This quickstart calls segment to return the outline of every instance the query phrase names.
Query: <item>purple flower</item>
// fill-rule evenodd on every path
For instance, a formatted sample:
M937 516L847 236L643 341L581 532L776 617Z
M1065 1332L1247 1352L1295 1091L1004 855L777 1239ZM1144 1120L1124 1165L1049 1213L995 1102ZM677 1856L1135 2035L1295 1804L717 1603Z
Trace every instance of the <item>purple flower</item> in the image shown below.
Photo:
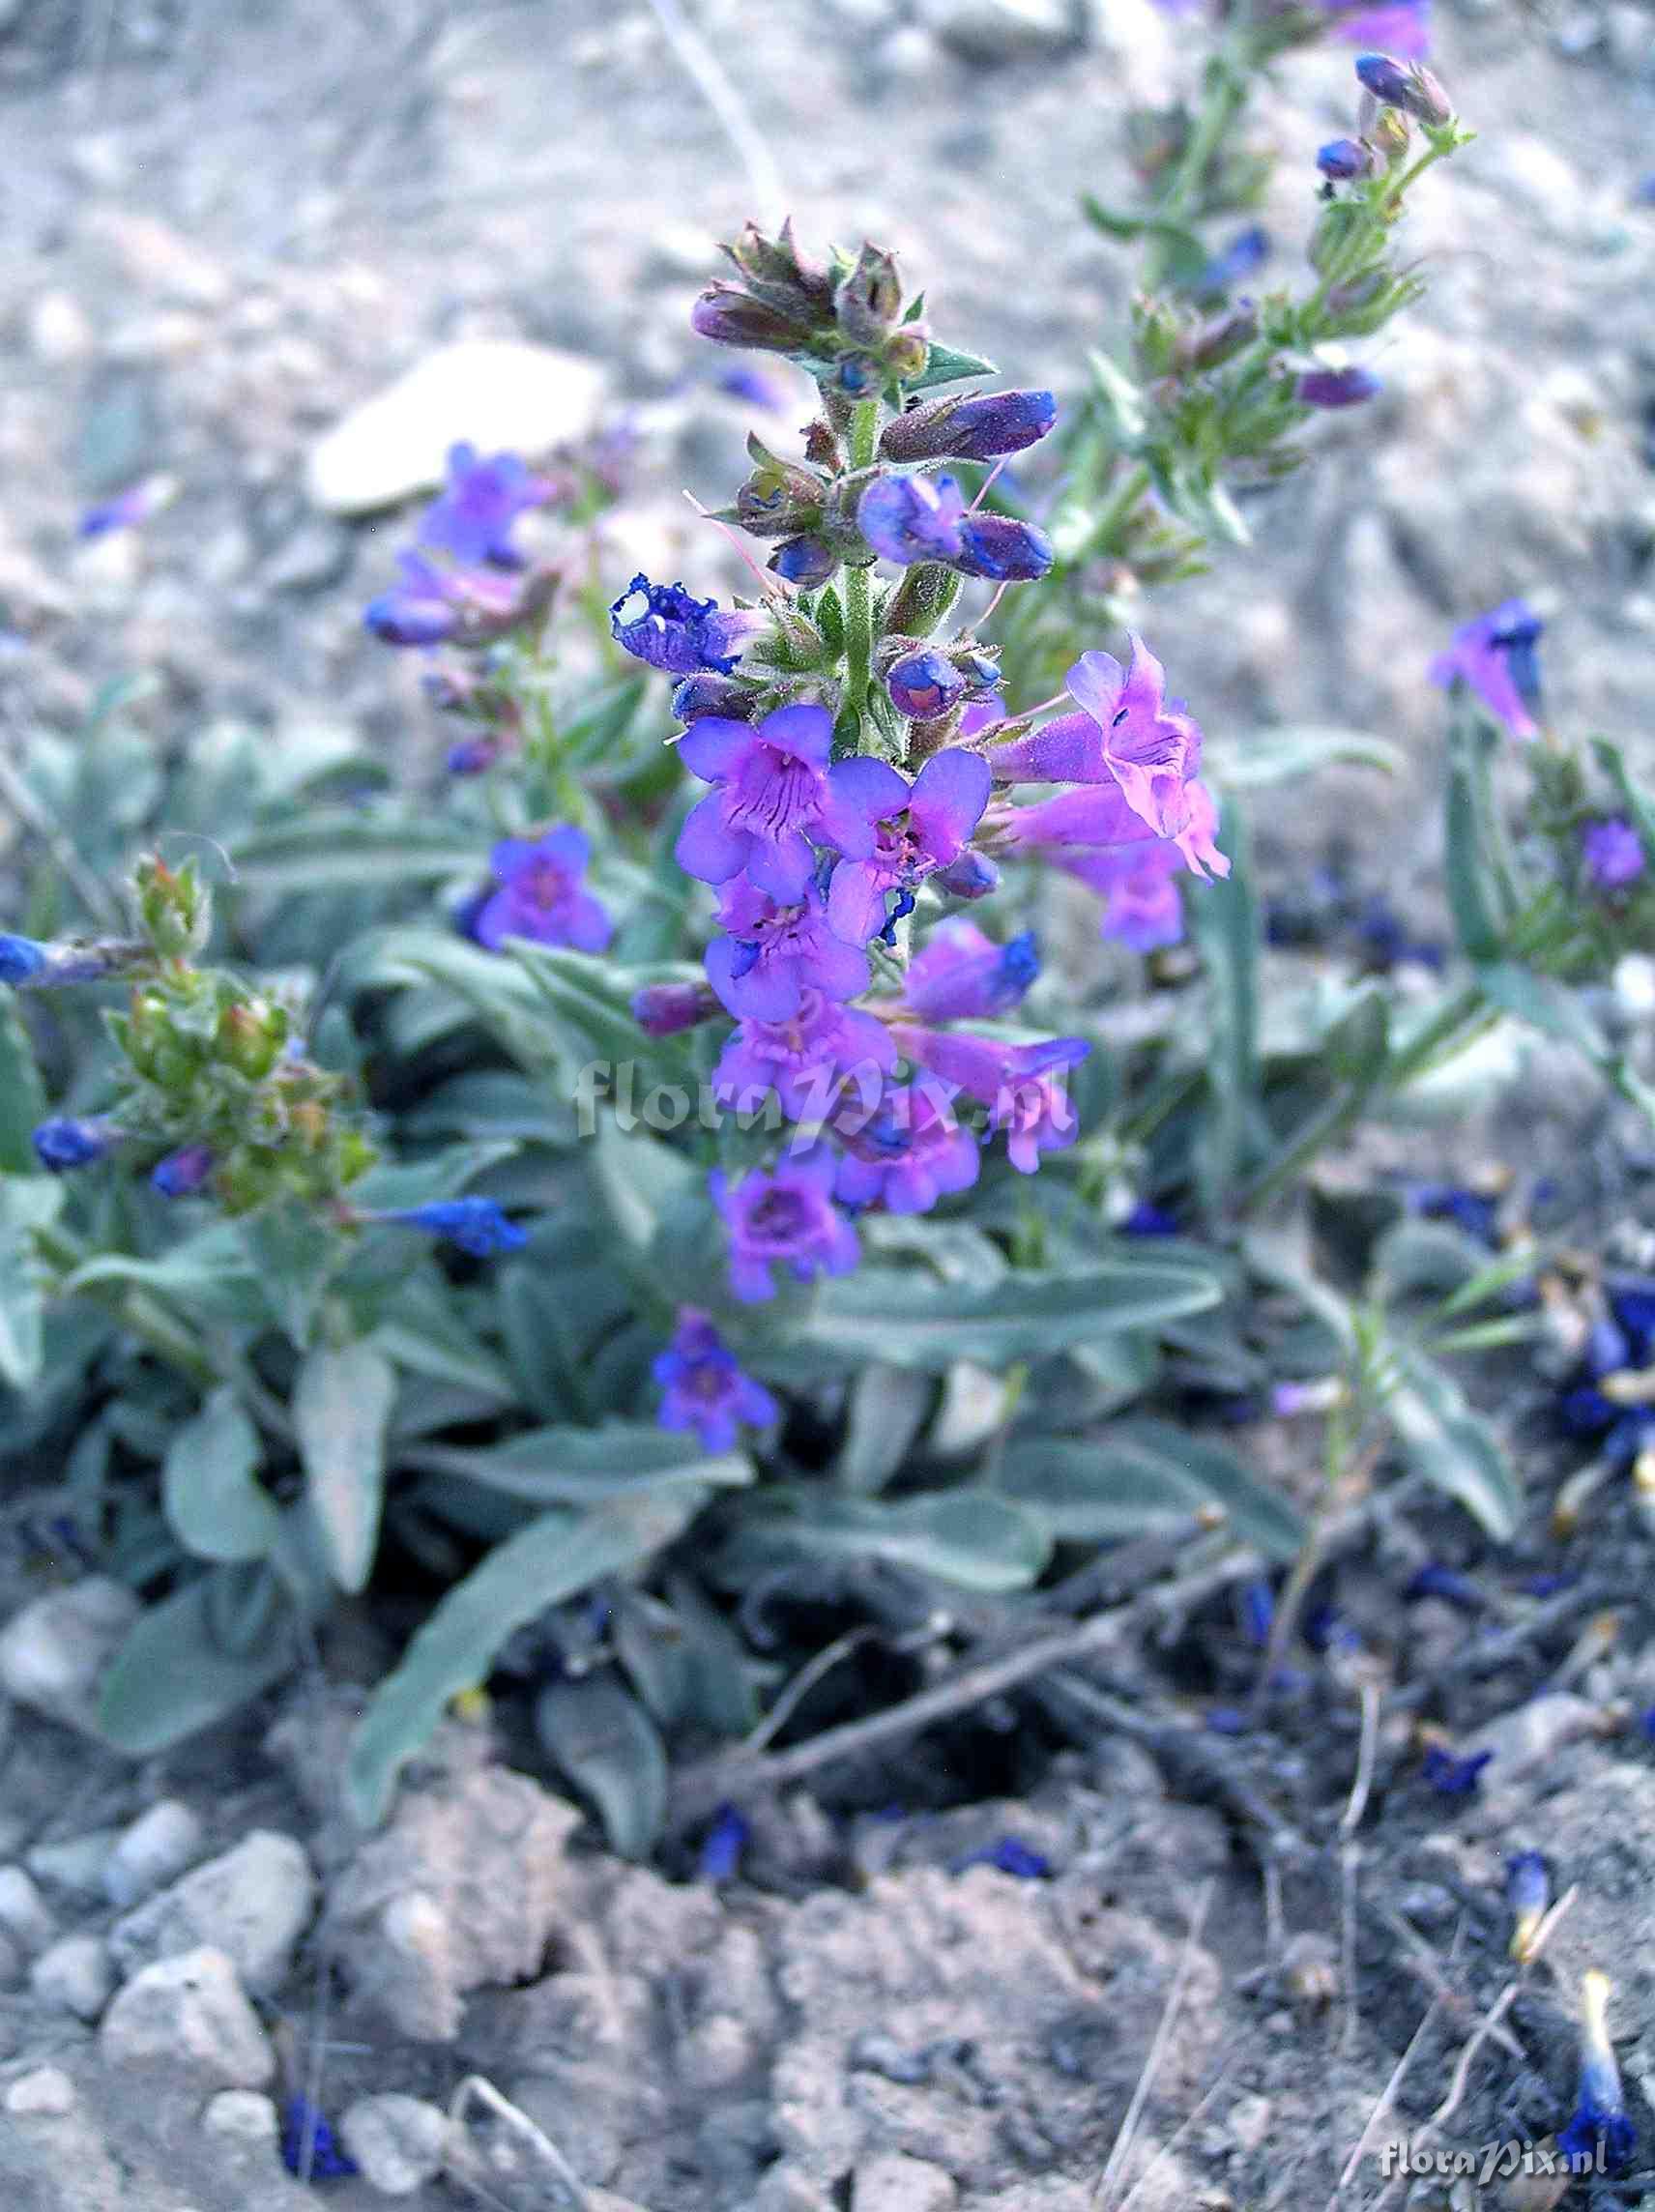
M93 505L82 512L77 525L77 536L84 540L93 539L120 529L136 527L148 521L171 502L177 490L175 480L162 475L156 475L146 479L109 499Z
M833 1002L853 999L869 986L867 954L840 938L828 925L825 897L813 882L796 902L779 902L741 877L725 887L718 917L729 935L713 940L705 955L708 975L722 1004L734 1015L769 1023L787 1022L800 1010L807 991L815 990Z
M960 548L951 565L967 575L1000 581L1032 581L1041 579L1054 564L1055 548L1045 532L1031 522L981 510L965 518L960 527Z
M962 739L973 737L1005 719L1004 701L997 695L975 700L963 711L958 733Z
M1225 875L1230 863L1215 848L1216 809L1205 784L1194 778L1186 788L1188 810L1184 828L1176 838L1147 836L1146 825L1125 806L1123 795L1104 787L1078 790L1017 811L998 826L1016 846L1039 848L1049 860L1088 886L1106 902L1099 933L1143 953L1181 941L1184 917L1175 878L1185 869Z
M509 1219L496 1202L479 1197L435 1201L414 1208L382 1210L362 1215L363 1220L417 1229L451 1242L469 1255L479 1258L521 1248L527 1241L526 1233Z
M828 924L849 944L863 946L913 908L916 885L958 859L984 811L993 782L988 763L980 754L950 746L929 757L912 787L891 765L865 755L833 766L822 825L822 836L843 856L832 873L828 899ZM898 903L887 924L885 902L886 891L896 892Z
M771 411L780 411L792 404L793 394L781 381L756 368L732 367L723 371L716 380L717 388L726 394Z
M771 1266L780 1263L797 1281L809 1282L819 1272L840 1276L856 1269L860 1252L855 1229L834 1207L831 1194L836 1171L834 1156L823 1147L786 1157L771 1174L753 1170L733 1187L721 1169L710 1175L710 1191L727 1228L730 1248L729 1276L733 1295L743 1302L761 1302L774 1295Z
M1539 729L1532 711L1538 707L1540 691L1537 647L1544 624L1521 598L1513 598L1455 631L1449 650L1431 664L1431 681L1446 687L1463 682L1516 737L1532 739Z
M739 1810L729 1803L719 1807L701 1844L697 1863L697 1876L713 1883L733 1879L739 1873L742 1854L750 1837L750 1825Z
M1452 106L1440 83L1416 61L1406 71L1388 54L1371 53L1360 56L1355 64L1355 73L1365 89L1382 103L1401 109L1428 125L1441 126L1451 120Z
M849 1083L870 1109L882 1095L884 1078L895 1068L897 1054L886 1025L870 1014L851 1009L808 987L794 1016L778 1021L741 1020L725 1046L711 1079L715 1099L744 1115L758 1114L772 1092L789 1121L820 1124L828 1121Z
M421 516L416 533L419 543L443 549L464 568L488 563L508 568L519 566L522 558L511 543L511 530L520 514L554 498L557 488L550 480L533 475L519 456L506 451L482 460L470 443L456 443L447 455L448 485Z
M918 1021L927 1025L954 1019L1000 1017L1018 1004L1040 973L1040 961L1033 932L1025 932L1002 946L995 944L968 917L954 917L941 923L909 967L903 993L903 1005Z
M476 570L462 572L442 566L411 548L397 555L403 580L370 601L363 615L364 626L384 642L399 646L426 646L447 642L467 629L494 635L508 626L522 607L521 588L514 579Z
M684 724L709 716L741 720L749 719L757 697L755 691L736 679L711 672L704 672L685 678L675 686L672 699L672 711L675 717Z
M1321 0L1322 9L1338 17L1335 27L1339 36L1350 43L1375 47L1410 59L1421 59L1429 50L1430 28L1429 23L1430 0L1379 0L1379 4L1368 4L1368 0Z
M1300 375L1295 384L1295 396L1304 404L1326 410L1337 410L1364 403L1375 397L1381 388L1379 378L1364 368L1351 366L1334 369L1316 369Z
M946 713L962 699L968 688L968 679L941 651L921 647L892 664L886 677L886 690L899 713L911 718L931 719Z
M1317 165L1322 176L1332 181L1350 181L1370 175L1374 164L1373 151L1363 141L1341 138L1321 145L1317 156Z
M1582 2019L1581 2062L1577 2106L1571 2119L1557 2137L1557 2150L1564 2158L1595 2161L1601 2149L1603 2166L1616 2171L1632 2158L1637 2140L1635 2126L1626 2113L1617 2061L1608 2030L1607 2012L1611 1988L1606 1975L1596 1969L1588 1969L1582 1977Z
M1087 653L1068 672L1067 688L1081 712L1060 717L1029 735L987 751L996 780L1064 782L1118 787L1128 805L1157 836L1178 836L1186 830L1190 812L1188 787L1200 769L1203 734L1180 701L1164 699L1165 670L1137 633L1131 633L1132 661L1127 669L1107 653ZM1111 844L1117 837L1094 836L1067 841Z
M470 935L486 949L497 950L508 936L597 953L606 947L613 928L604 908L581 887L591 849L585 834L571 827L558 824L536 840L505 839L495 844L489 859L496 888L471 922Z
M744 648L766 626L766 618L755 611L721 612L713 599L696 600L680 581L669 586L654 586L641 571L610 608L612 635L627 653L665 673L687 677L705 669L727 675L733 672ZM624 611L641 599L641 607L624 617Z
M281 2158L289 2172L310 2181L349 2177L361 2171L358 2166L337 2144L332 2127L315 2106L303 2094L293 2094L284 2103L280 2132Z
M826 538L816 535L802 534L786 539L777 545L767 564L775 573L803 590L812 590L828 582L839 568L841 556Z
M912 407L885 428L879 448L884 458L904 464L946 457L988 460L1025 450L1048 434L1056 420L1056 400L1050 391L1025 390L980 394Z
M844 1116L834 1123L844 1148L835 1178L835 1195L857 1211L876 1206L896 1216L928 1213L942 1198L973 1187L981 1169L979 1148L971 1131L961 1125L951 1107L949 1090L940 1084L925 1080L911 1086L890 1085L873 1111L858 1119Z
M1436 1598L1469 1611L1480 1610L1484 1602L1483 1594L1467 1575L1441 1562L1428 1560L1416 1569L1404 1587L1403 1595L1406 1600Z
M1184 934L1183 910L1176 880L1185 862L1172 840L1153 840L1145 846L1097 851L1054 851L1049 857L1054 863L1096 892L1105 902L1099 931L1101 938L1120 943L1133 952L1147 953L1181 942Z
M500 740L495 735L484 735L461 741L447 750L445 764L449 772L456 777L467 777L486 772L499 758L502 748Z
M917 475L894 474L877 478L862 494L857 510L857 527L876 554L904 567L922 560L953 562L961 552L966 502L955 480L945 475L933 480Z
M1052 1873L1049 1860L1015 1835L1006 1834L991 1846L985 1846L954 1860L947 1871L958 1874L973 1866L986 1865L1016 1878L1029 1879L1044 1878Z
M151 1186L160 1195L172 1199L194 1194L201 1188L213 1172L214 1154L209 1147L200 1142L175 1150L157 1164L150 1176Z
M828 767L832 740L832 717L821 705L794 705L777 709L757 725L708 715L693 722L678 745L679 757L691 771L716 787L689 812L678 838L675 857L686 873L710 884L723 884L743 873L751 885L784 902L801 897L815 866L808 832L816 828L828 796Z
M53 1174L73 1171L103 1159L121 1139L124 1132L103 1120L55 1117L36 1126L30 1141L43 1167Z
M633 995L630 1009L633 1018L646 1034L660 1037L678 1033L712 1018L718 1012L718 1001L705 982L669 982L645 986Z
M991 1107L991 1128L1007 1133L1010 1163L1024 1175L1035 1172L1041 1151L1069 1147L1078 1135L1079 1122L1058 1077L1089 1055L1089 1045L1080 1038L1060 1038L1037 1044L1014 1045L1000 1040L899 1025L892 1031L897 1045L908 1058Z
M1582 853L1590 879L1599 889L1609 890L1621 888L1643 873L1647 859L1640 835L1626 820L1617 817L1590 824L1582 831Z
M779 1408L770 1393L743 1372L708 1316L696 1308L682 1307L670 1345L653 1362L653 1376L664 1392L656 1422L667 1431L694 1429L705 1451L722 1453L734 1445L740 1426L766 1427L779 1418Z
M1426 1750L1421 1769L1423 1779L1437 1792L1444 1795L1471 1795L1479 1789L1482 1771L1495 1757L1491 1749L1461 1759L1442 1746L1434 1744Z
M1203 296L1221 295L1260 268L1268 256L1271 248L1269 235L1262 226L1253 225L1237 234L1202 271L1195 281L1194 290Z

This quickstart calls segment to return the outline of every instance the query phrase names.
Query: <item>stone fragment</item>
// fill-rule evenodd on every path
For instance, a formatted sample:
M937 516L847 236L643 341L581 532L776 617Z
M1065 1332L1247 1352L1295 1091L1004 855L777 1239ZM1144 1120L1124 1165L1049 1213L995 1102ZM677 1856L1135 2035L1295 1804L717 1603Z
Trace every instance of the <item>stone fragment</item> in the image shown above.
M276 2076L276 2057L241 1986L231 1960L219 1949L204 1947L161 1960L140 1970L115 1996L103 2018L99 2037L103 2056L109 2064L164 2067L170 2078L191 2077L204 2087L261 2088Z
M340 2141L368 2183L387 2197L411 2197L436 2176L443 2164L449 2123L442 2109L410 2095L388 2093L357 2099L342 2114L339 2125Z
M95 1935L77 1934L63 1938L42 1953L29 1971L30 1986L36 1997L43 2003L90 2023L97 2022L114 1990L115 1975L104 1941Z
M58 2068L46 2066L15 2079L8 2087L5 2096L5 2110L15 2117L60 2117L73 2110L76 2100L75 2088L70 2077Z
M106 1666L138 1615L138 1601L125 1586L100 1576L89 1576L67 1587L49 1592L22 1609L0 1635L0 1689L19 1703L67 1726L94 1733L98 1684Z
M164 1799L153 1805L121 1834L109 1854L102 1876L102 1888L112 1904L129 1910L183 1873L200 1851L204 1826L192 1809L178 1799Z
M212 1943L228 1955L244 1984L259 1994L273 1993L287 1973L296 1945L314 1909L316 1885L306 1854L294 1838L259 1829L230 1850L202 1864L116 1922L109 1935L111 1952L128 1974L152 1960Z

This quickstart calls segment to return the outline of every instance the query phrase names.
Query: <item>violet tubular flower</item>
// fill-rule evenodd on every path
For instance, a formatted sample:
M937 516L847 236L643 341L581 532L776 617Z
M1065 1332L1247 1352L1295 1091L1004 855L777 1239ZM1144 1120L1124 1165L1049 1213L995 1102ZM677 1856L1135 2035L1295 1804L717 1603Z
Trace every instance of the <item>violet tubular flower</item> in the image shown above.
M15 987L25 987L44 975L47 969L49 948L38 941L9 933L0 933L0 982Z
M1324 410L1336 411L1366 403L1378 395L1381 388L1380 380L1369 370L1356 366L1309 370L1298 377L1294 388L1297 398L1304 404Z
M842 856L832 872L828 894L828 920L832 931L851 945L862 946L890 928L899 915L912 910L917 886L961 859L986 807L992 785L990 766L979 753L950 746L928 757L912 786L890 764L866 756L841 761L831 769L822 823L822 837ZM886 894L895 892L897 905L887 920Z
M183 1147L166 1155L152 1171L150 1180L152 1187L161 1196L172 1199L192 1195L201 1189L212 1174L215 1163L214 1155L208 1145L197 1143Z
M752 1170L734 1185L720 1169L710 1176L710 1190L729 1235L729 1287L740 1302L761 1302L774 1296L773 1267L780 1266L796 1281L806 1284L820 1272L835 1276L855 1271L860 1250L855 1229L832 1203L836 1163L830 1151L821 1148L783 1159L771 1174Z
M518 566L522 558L511 541L511 531L520 515L553 499L558 488L551 480L534 475L520 457L506 451L483 460L470 443L453 444L447 456L448 482L444 490L421 516L416 532L418 542L444 550L463 567L488 564L510 568Z
M780 1409L771 1394L742 1370L708 1316L696 1308L681 1307L676 1329L667 1349L655 1357L651 1372L663 1393L656 1423L668 1431L693 1430L705 1451L714 1453L731 1450L742 1426L765 1428L780 1418Z
M1050 433L1056 420L1056 399L1049 390L1018 390L943 400L912 407L886 427L880 442L881 456L899 463L921 462L944 457L986 461L1026 450Z
M677 841L676 859L688 875L716 886L743 874L750 885L783 903L800 898L811 879L815 863L808 832L816 829L828 796L828 769L832 740L832 720L825 707L794 704L774 711L757 725L708 715L693 722L678 745L679 757L691 772L716 787L688 813Z
M726 1009L736 1016L772 1023L788 1021L798 1012L809 990L834 1001L854 999L869 986L867 953L841 939L829 925L824 894L813 881L797 902L779 902L740 876L725 887L718 915L727 934L710 944L705 959L709 980Z
M991 1108L990 1127L1007 1136L1007 1156L1018 1173L1034 1174L1043 1151L1066 1149L1079 1135L1079 1121L1059 1078L1088 1056L1090 1048L1087 1040L1069 1037L1021 1046L971 1034L941 1033L900 1023L891 1032L905 1057Z
M1596 889L1606 892L1620 891L1645 872L1648 859L1638 831L1625 819L1616 817L1588 824L1582 832L1581 849L1587 878Z
M1550 1903L1550 1879L1546 1860L1539 1851L1528 1849L1512 1854L1506 1862L1505 1900L1513 1914L1513 1928L1508 1954L1520 1964L1526 1964L1532 1955L1533 1942Z
M666 983L642 986L634 995L629 1005L632 1017L644 1033L657 1038L679 1033L716 1016L719 1004L709 986L701 982Z
M828 999L816 988L806 988L794 1015L776 1022L742 1018L728 1040L711 1076L714 1099L741 1115L754 1116L772 1095L786 1120L806 1124L826 1122L849 1089L870 1111L882 1094L885 1078L896 1068L896 1049L885 1025L875 1017Z
M1052 1871L1049 1859L1013 1833L999 1838L996 1842L965 1854L951 1862L948 1871L956 1875L975 1866L987 1866L1018 1879L1038 1879L1048 1877Z
M910 965L903 991L903 1006L916 1021L928 1025L950 1020L1002 1017L1019 1004L1040 973L1040 960L1034 933L1026 931L1002 946L996 944L969 918L954 916L941 923Z
M697 1877L716 1884L734 1879L739 1875L742 1856L751 1835L750 1825L739 1809L727 1803L718 1807L702 1842L697 1859Z
M503 839L494 846L489 860L496 887L473 919L469 933L484 948L497 951L510 936L595 953L607 947L613 927L605 909L582 888L591 847L583 831L559 824L534 839Z
M1463 1758L1457 1756L1442 1746L1434 1744L1427 1749L1421 1766L1422 1777L1433 1790L1442 1796L1467 1796L1477 1791L1483 1770L1494 1758L1493 1750L1487 1750Z
M697 601L679 581L669 586L653 585L641 571L610 608L612 636L624 651L663 673L688 677L705 670L726 675L733 673L745 647L766 627L766 618L755 611L722 611L711 597Z
M467 636L474 638L503 634L526 608L527 599L520 580L479 569L459 570L445 566L411 548L397 554L401 581L370 601L363 614L363 625L384 643L403 647L426 647Z
M950 565L966 575L1000 582L1038 581L1047 574L1056 558L1053 542L1039 526L1020 519L983 510L968 515L960 527L960 546Z
M32 1132L31 1143L42 1167L53 1174L72 1172L93 1164L106 1157L125 1133L107 1121L91 1118L54 1117L39 1124Z
M962 1192L975 1184L980 1169L980 1150L972 1133L958 1121L945 1088L926 1080L909 1087L892 1086L876 1110L852 1130L837 1129L844 1149L835 1179L835 1197L858 1212L877 1206L892 1215L913 1216L930 1212L943 1197Z
M1457 629L1447 652L1431 663L1431 681L1446 687L1462 682L1516 737L1526 739L1536 736L1540 687L1537 647L1544 624L1522 599L1514 598Z
M366 1221L413 1228L451 1243L472 1257L482 1258L522 1248L527 1242L526 1233L507 1216L498 1203L478 1196L429 1202L418 1207L375 1211L361 1216Z
M954 562L961 551L966 504L957 481L946 475L933 480L917 475L895 474L876 478L862 494L857 509L857 528L875 554L905 567L921 560Z
M1607 1976L1594 1967L1582 1976L1582 2031L1579 2091L1575 2111L1557 2139L1557 2149L1566 2159L1595 2162L1601 2149L1603 2165L1612 2171L1626 2166L1636 2147L1636 2129L1626 2113L1617 2064L1608 2029L1607 2015L1611 1987Z

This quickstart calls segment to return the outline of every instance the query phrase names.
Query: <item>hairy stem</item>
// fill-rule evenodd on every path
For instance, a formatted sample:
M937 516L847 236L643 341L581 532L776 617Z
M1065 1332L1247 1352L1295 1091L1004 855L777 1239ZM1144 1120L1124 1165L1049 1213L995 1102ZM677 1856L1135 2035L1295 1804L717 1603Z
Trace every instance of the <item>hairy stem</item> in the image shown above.
M846 706L854 709L859 720L865 715L872 660L871 572L867 566L850 566L845 570ZM879 429L880 404L876 398L858 402L853 413L850 435L850 468L853 473L873 467Z

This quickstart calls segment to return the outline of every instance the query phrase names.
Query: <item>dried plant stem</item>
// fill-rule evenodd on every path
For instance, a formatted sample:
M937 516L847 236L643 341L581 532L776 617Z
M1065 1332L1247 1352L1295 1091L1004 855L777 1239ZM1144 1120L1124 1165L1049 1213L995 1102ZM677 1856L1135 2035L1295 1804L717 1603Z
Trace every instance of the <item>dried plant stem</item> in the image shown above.
M1103 2173L1092 2194L1097 2212L1106 2212L1109 2197L1117 2185L1131 2151L1133 2139L1167 2048L1191 1973L1202 1932L1216 1884L1210 1879L1200 1892L1169 1994L1148 2052Z

